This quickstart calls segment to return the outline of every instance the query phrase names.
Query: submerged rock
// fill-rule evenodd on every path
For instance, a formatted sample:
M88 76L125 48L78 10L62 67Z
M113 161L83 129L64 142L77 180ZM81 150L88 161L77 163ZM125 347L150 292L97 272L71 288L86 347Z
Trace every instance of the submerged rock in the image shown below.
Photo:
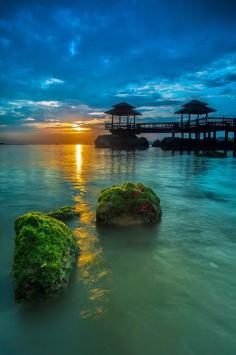
M98 224L107 225L122 225L145 224L152 224L160 221L161 213L160 200L158 196L149 188L140 183L135 184L133 183L127 183L120 185L115 185L109 188L102 190L99 196L96 212L96 220Z
M15 281L15 295L17 300L32 300L44 298L49 298L55 296L67 287L72 267L78 251L75 239L70 229L65 224L58 220L38 212L30 212L18 218L15 223L15 229L16 233L14 258L13 267L13 273Z
M199 157L204 157L219 158L223 158L227 157L227 154L225 152L219 151L201 151L203 152L198 152L197 155Z
M113 134L115 135L109 134L111 135L100 135L96 138L95 143L96 148L104 148L125 149L132 149L136 148L141 149L145 149L149 147L149 145L148 140L144 137L140 137L139 139L136 135L130 134Z
M74 206L66 206L64 207L50 211L47 215L50 217L55 218L59 220L64 221L68 220L80 215L80 214L76 209Z

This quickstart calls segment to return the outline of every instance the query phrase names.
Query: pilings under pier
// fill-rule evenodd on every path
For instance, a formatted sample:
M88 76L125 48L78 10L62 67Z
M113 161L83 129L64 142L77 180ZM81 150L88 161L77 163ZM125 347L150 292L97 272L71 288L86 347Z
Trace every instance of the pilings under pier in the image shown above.
M183 150L224 150L225 154L229 150L233 150L233 154L236 158L236 118L212 117L207 117L205 118L200 118L186 122L177 123L176 121L172 122L167 122L139 123L141 122L127 123L117 122L105 123L105 130L109 130L112 135L138 135L142 133L146 134L149 133L154 133L169 134L173 142L173 150L182 150L178 147L184 146ZM217 139L217 134L223 134L223 139Z

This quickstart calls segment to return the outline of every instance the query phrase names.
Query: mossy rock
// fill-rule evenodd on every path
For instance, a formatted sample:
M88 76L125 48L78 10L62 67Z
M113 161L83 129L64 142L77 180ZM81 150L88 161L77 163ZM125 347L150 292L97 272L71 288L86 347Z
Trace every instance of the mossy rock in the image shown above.
M15 281L15 295L17 300L32 300L53 297L57 295L67 287L70 275L78 250L75 239L70 229L65 224L58 220L38 212L30 212L18 218L15 222L15 229L16 233L14 258L13 267L13 273Z
M69 220L75 217L80 215L80 214L76 209L74 206L66 206L64 207L50 211L47 215L50 217L55 218L59 220L64 221Z
M121 185L115 185L109 188L102 190L99 196L96 212L96 220L98 224L105 225L124 225L147 224L159 223L161 216L160 198L154 193L152 189L147 187L140 183L135 184L133 183L125 183Z

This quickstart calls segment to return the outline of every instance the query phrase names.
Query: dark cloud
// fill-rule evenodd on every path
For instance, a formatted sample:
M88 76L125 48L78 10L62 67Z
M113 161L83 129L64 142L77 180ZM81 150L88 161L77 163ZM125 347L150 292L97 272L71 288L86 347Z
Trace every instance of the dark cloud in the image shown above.
M220 77L213 78L209 80L205 80L207 81L205 82L208 87L217 87L224 86L228 84L232 84L232 83L236 82L236 74L234 73L228 73Z
M57 115L76 113L77 108L86 105L91 108L102 109L124 99L138 106L175 106L189 95L198 96L201 85L209 88L203 93L211 95L211 90L219 89L223 90L225 85L235 85L235 73L229 71L220 73L216 72L206 77L197 77L194 73L209 67L213 63L234 53L236 46L236 22L234 17L236 10L236 2L228 0L222 2L210 0L191 1L187 0L175 0L168 2L162 0L112 1L108 0L74 1L55 0L47 1L26 0L16 1L0 2L0 97L6 112L3 116L0 106L0 123L7 122L17 125L20 120L33 115L38 121ZM19 108L16 115L7 102L15 100L58 101L64 104L58 108L51 109L34 106ZM171 83L172 92L166 90L145 92L141 95L125 89L131 84L138 87L153 81ZM43 84L55 78L54 84ZM72 113L70 108L71 105L76 107ZM85 116L90 110L81 111ZM187 84L182 82L188 76ZM178 85L185 89L178 89Z

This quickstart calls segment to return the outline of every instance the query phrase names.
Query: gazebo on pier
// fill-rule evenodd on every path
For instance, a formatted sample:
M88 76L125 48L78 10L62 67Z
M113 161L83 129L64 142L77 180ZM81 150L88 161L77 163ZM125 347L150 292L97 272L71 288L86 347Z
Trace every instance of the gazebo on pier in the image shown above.
M208 118L208 114L212 112L215 112L216 110L208 106L208 104L201 101L195 100L193 100L181 106L182 108L174 113L177 114L181 114L181 128L183 125L184 114L187 114L188 116L188 123L190 123L191 115L197 115L197 117L198 119L200 115L204 115Z
M122 128L122 122L121 118L126 116L126 122L124 123L126 127L126 128L131 127L135 128L136 118L136 116L142 115L141 113L135 110L135 107L125 102L122 102L112 106L112 109L105 112L105 114L107 114L111 115L112 123L112 130L113 128L113 127L118 128ZM133 123L130 122L130 117L134 118L133 119ZM118 121L115 122L115 117L118 117Z

